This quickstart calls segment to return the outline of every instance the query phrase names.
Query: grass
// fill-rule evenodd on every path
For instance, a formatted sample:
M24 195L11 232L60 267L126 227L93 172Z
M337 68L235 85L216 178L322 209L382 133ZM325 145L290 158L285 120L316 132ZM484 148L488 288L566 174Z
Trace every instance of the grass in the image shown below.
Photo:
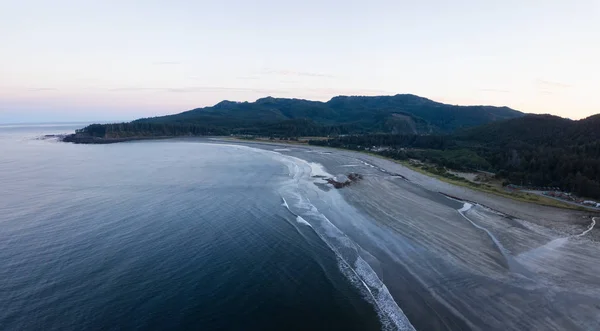
M519 201L560 208L583 211L588 210L582 206L577 206L535 194L524 192L514 191L516 192L509 192L500 187L483 183L475 183L454 175L447 173L441 173L438 168L426 165L419 167L407 161L390 160L403 165L410 169L448 183L459 186L464 187L483 192Z

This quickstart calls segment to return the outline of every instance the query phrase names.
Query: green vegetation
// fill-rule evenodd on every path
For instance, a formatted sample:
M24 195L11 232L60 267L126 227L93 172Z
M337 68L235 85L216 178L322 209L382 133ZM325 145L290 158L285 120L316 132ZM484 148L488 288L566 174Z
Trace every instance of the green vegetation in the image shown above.
M219 128L205 125L191 124L154 123L134 122L129 123L107 124L92 124L76 132L80 134L85 134L94 137L103 138L107 137L112 138L119 138L143 136L144 137L180 136L193 135L222 135L227 133Z
M416 171L449 183L454 185L466 187L480 191L500 196L519 201L555 207L578 210L585 210L584 207L574 205L554 199L526 192L514 191L510 192L494 185L475 183L454 175L443 168L424 164L418 165L404 161L396 161Z
M382 133L398 133L417 134L448 133L457 129L471 127L495 121L523 116L520 112L504 107L478 106L457 106L438 103L425 98L412 95L396 95L371 97L347 96L336 97L327 102L321 102L295 99L263 98L253 102L239 102L223 101L214 106L196 109L173 115L141 119L125 124L108 124L105 131L96 126L86 128L79 133L109 138L126 135L149 136L176 135L223 135L227 134L284 137L315 136L334 136L347 134Z
M310 144L359 150L372 149L380 155L397 160L417 159L451 169L463 171L490 171L496 173L496 177L506 179L505 184L536 187L557 187L584 197L600 198L600 114L583 120L575 121L547 115L528 115L524 117L494 123L461 131L451 135L426 136L386 135L355 135L326 140L310 141ZM538 197L526 197L533 200Z
M251 103L224 101L214 106L196 109L174 115L141 119L132 122L89 126L65 138L65 141L80 143L108 143L136 139L146 139L185 136L215 136L262 137L268 139L296 139L300 137L325 137L328 139L311 139L310 144L358 150L372 150L383 156L398 160L417 159L444 168L468 171L492 171L507 184L541 187L557 187L589 198L600 198L600 114L584 120L576 121L548 115L527 115L505 107L447 105L412 95L395 95L374 97L342 96L323 102L294 99L263 98Z

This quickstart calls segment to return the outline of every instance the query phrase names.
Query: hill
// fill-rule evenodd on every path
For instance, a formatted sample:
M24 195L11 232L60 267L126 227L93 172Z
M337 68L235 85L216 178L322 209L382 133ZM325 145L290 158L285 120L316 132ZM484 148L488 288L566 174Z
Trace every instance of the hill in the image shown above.
M576 121L549 115L528 115L524 117L486 125L468 130L456 136L457 140L472 143L479 143L478 150L481 156L493 162L502 175L509 179L512 183L542 186L557 186L569 191L576 192L582 196L600 198L600 114Z
M174 115L142 119L134 122L155 123L181 123L203 125L209 125L223 129L249 133L260 133L262 128L284 121L309 120L298 124L310 126L314 124L326 128L338 128L333 131L344 131L344 133L360 133L373 132L422 134L439 133L448 133L460 128L476 126L494 121L522 116L521 112L505 107L479 106L457 106L440 103L410 94L402 95L368 97L352 96L343 96L335 97L327 102L323 102L295 99L274 98L270 97L259 99L255 102L239 102L223 101L212 107L199 108Z
M445 134L460 129L523 116L521 112L505 107L479 106L459 106L444 104L410 94L400 94L393 96L377 96L373 97L353 96L337 96L326 102L266 97L253 102L241 102L223 101L213 106L195 109L172 115L139 119L129 123L106 124L102 125L95 124L79 130L75 135L69 136L64 140L81 143L106 143L134 139L196 135L227 135L231 134L285 137L310 136L334 136L342 134L386 133L401 134Z

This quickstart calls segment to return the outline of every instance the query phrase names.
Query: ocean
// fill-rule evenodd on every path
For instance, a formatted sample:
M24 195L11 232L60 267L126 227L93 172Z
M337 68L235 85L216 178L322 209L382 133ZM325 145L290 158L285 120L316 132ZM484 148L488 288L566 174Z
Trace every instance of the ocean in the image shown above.
M413 328L377 276L377 270L360 248L320 211L334 205L339 210L352 210L337 192L328 188L322 177L330 176L321 165L273 151L207 141L173 140L132 142L109 145L75 145L38 137L48 134L71 132L83 124L29 126L0 125L0 302L0 330L409 330Z

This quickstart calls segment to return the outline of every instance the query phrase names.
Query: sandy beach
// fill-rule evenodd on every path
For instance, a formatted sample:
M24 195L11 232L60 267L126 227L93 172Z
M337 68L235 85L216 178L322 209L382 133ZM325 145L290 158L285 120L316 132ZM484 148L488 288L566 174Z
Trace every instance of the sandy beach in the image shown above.
M346 175L352 172L363 175L363 180L337 191L351 207L341 212L329 196L328 188L322 188L323 193L314 199L320 201L319 210L361 248L361 254L377 273L413 326L420 330L600 330L600 257L597 253L600 235L593 212L575 211L525 203L452 185L414 171L392 161L361 153L309 146L226 141L272 151L323 165L329 174Z

